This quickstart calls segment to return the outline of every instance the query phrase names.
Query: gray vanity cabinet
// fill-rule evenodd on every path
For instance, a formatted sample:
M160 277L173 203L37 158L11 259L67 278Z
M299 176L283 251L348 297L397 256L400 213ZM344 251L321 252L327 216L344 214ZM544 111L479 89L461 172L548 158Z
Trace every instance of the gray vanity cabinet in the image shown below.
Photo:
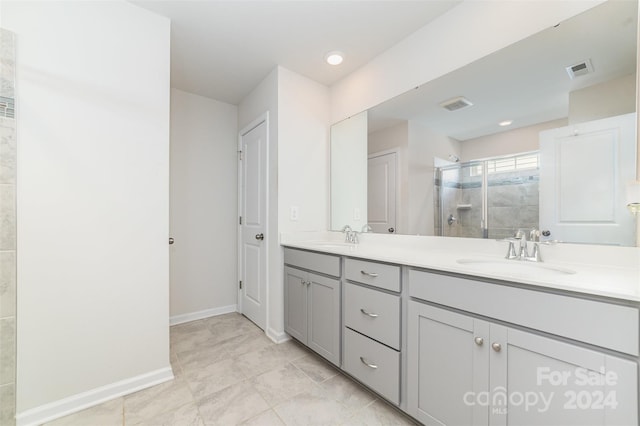
M340 366L340 279L340 257L291 249L285 249L284 288L285 314L285 331L291 336L336 365Z
M348 373L393 403L400 404L401 316L401 308L400 289L400 266L349 258L345 258L345 277L348 281L344 285L344 330L343 369Z
M408 359L407 380L408 392L407 407L409 414L427 425L482 425L488 422L488 407L466 405L464 397L469 391L476 393L487 391L489 384L489 354L486 348L489 344L489 323L410 300L408 310Z
M407 407L408 413L427 425L600 425L637 425L638 419L637 362L572 343L480 319L412 300L408 308L408 396Z

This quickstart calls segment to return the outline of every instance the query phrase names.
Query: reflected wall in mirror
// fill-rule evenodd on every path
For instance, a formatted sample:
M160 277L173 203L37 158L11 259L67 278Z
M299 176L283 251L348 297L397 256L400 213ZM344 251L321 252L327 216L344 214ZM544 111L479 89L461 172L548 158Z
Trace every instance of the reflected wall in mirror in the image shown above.
M331 129L331 229L341 230L348 225L353 231L360 231L363 225L367 223L367 164L366 160L367 146L367 112L365 111L333 125Z
M409 234L470 236L461 230L465 216L471 221L483 220L483 215L457 206L468 204L463 198L455 200L456 211L443 211L436 176L436 168L491 158L497 158L540 150L540 133L565 128L569 130L588 127L587 123L631 113L635 121L636 99L637 1L607 1L570 19L375 107L368 111L368 149L369 167L382 156L392 153L395 157L394 197L389 196L389 184L381 185L380 171L369 177L368 199L376 202L369 204L369 222L378 222L383 217L395 217L394 231ZM484 213L485 223L467 223L481 229L503 229L487 235L499 237L511 233L510 227L535 225L544 228L553 224L532 222L540 212L523 212L526 206L533 206L532 194L524 192L515 205L495 205ZM613 203L625 205L625 201L618 196L629 179L633 180L636 176L625 176L616 164L615 174L608 177L616 186ZM511 177L490 172L489 182L501 182L487 189L497 193ZM597 234L581 238L580 242L619 244ZM535 192L533 187L525 188L514 181L511 190ZM613 142L614 158L620 157L622 150L618 142ZM632 218L625 218L629 224L628 232L631 236L635 233ZM555 208L563 201L557 198L545 203ZM578 168L582 172L589 168L599 170L602 163ZM561 163L545 165L542 157L541 166L559 169ZM449 214L456 219L445 233ZM636 137L633 133L630 149L636 150ZM590 194L586 184L581 190L585 198ZM342 208L333 200L332 213ZM571 176L557 169L556 176ZM383 210L379 200L388 200ZM500 126L502 121L511 121L510 125ZM535 180L535 175L529 174L526 179ZM385 227L373 228L384 233ZM563 239L558 234L550 239ZM473 236L483 236L477 230Z

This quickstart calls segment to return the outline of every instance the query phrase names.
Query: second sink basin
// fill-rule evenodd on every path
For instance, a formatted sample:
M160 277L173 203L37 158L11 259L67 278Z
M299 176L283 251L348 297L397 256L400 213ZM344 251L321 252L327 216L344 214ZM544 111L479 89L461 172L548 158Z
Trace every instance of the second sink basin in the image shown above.
M471 269L478 271L483 271L501 274L514 275L525 275L536 274L536 276L543 275L549 276L558 275L568 275L575 274L576 271L566 268L534 262L513 260L487 259L478 259L469 258L465 259L458 259L456 263L467 266Z

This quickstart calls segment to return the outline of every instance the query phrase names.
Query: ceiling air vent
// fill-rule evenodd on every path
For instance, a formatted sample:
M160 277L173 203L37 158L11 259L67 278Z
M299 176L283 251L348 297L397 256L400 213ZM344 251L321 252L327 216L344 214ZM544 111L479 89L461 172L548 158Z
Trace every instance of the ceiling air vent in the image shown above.
M570 78L573 79L580 76L588 74L593 72L593 67L590 59L581 62L565 68L568 74Z
M450 99L439 104L442 107L450 111L454 111L462 109L473 105L474 104L462 96Z

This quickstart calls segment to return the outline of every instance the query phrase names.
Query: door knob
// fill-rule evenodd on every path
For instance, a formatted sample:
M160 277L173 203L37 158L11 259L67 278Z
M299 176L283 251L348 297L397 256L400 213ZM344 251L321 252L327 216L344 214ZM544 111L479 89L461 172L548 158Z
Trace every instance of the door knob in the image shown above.
M542 233L543 236L547 237L551 235L551 232L548 230L543 230Z
M175 241L174 238L170 237L168 242L169 242L170 245L174 244Z
M256 234L255 239L258 240L264 240L264 234L262 233L258 233L260 234Z
M395 231L396 230L392 227L390 227L389 229L388 227L388 232L390 233L394 233Z

